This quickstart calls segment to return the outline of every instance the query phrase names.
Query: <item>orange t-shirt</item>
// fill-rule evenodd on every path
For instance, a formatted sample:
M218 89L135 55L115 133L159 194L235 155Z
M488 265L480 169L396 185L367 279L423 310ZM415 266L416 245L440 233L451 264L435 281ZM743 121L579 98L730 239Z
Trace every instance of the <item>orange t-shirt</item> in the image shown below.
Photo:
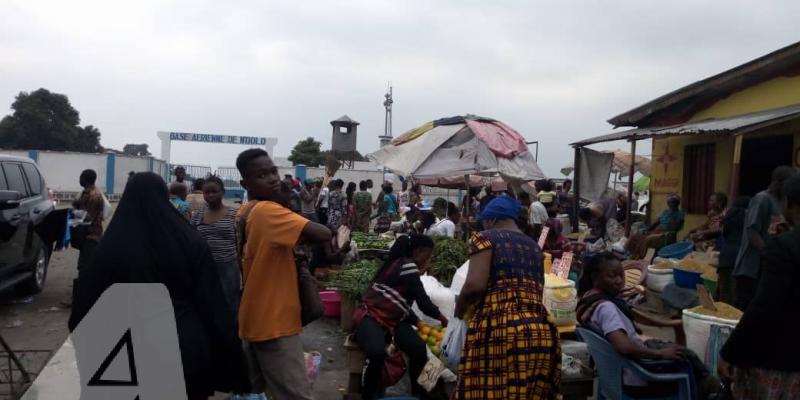
M243 281L244 287L239 310L239 335L244 340L252 342L263 341L298 334L302 331L297 272L293 250L308 220L275 202L267 201L251 201L240 208L238 217L247 209L253 208L248 216L245 227L246 242L243 251Z

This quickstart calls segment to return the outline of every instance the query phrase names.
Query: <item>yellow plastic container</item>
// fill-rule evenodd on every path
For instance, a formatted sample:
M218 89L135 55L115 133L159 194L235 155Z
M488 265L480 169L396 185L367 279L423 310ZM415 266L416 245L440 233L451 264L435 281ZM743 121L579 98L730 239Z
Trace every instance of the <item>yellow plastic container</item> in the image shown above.
M552 263L552 254L548 253L549 252L544 252L544 272L547 273L551 273Z

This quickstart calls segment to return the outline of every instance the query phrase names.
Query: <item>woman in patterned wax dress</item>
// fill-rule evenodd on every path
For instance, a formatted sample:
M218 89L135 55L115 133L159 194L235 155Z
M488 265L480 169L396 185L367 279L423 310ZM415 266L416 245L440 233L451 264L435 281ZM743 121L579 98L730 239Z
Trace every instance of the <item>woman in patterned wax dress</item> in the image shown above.
M327 225L334 230L338 230L340 226L347 223L347 204L348 204L346 195L342 191L344 183L340 178L339 180L334 181L329 195L328 208L328 216Z
M478 399L557 399L560 376L560 347L557 329L548 319L548 314L542 302L544 279L541 251L536 242L520 231L515 222L520 212L520 203L508 196L499 196L488 203L480 216L487 230L473 235L470 247L471 256L469 272L459 297L455 315L463 320L468 308L475 304L475 314L467 320L468 329L458 373L458 382L454 398L459 400Z

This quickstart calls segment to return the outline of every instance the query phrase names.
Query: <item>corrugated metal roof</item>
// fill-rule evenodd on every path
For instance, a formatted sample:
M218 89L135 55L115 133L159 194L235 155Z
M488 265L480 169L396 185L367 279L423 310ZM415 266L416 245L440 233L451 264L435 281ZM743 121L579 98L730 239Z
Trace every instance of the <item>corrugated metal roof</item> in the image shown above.
M607 142L619 140L626 140L634 137L643 136L651 134L651 130L646 128L641 129L631 129L612 133L572 143L571 145L577 147L581 147L597 143Z
M597 143L620 140L644 139L659 136L670 136L694 134L723 134L744 133L800 117L800 104L786 107L745 114L731 117L705 120L665 127L654 127L628 130L600 136L573 143L572 146L581 147Z
M607 121L616 127L623 126L640 126L645 125L660 113L691 113L708 100L721 98L741 89L782 74L789 73L796 73L800 62L800 41L753 60L715 75L680 88L637 107L624 113L611 118ZM674 109L683 103L680 109Z

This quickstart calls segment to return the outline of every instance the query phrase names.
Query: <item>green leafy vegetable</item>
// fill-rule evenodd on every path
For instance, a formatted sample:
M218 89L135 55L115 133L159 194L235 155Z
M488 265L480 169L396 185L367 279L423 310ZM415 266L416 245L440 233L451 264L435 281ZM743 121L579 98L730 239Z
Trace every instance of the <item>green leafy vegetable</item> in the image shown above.
M361 260L346 266L341 270L332 272L330 275L329 284L336 288L341 295L352 300L360 300L363 294L368 288L381 264L375 260Z
M433 239L435 244L432 261L431 270L428 272L437 279L442 284L449 287L456 270L465 262L469 259L469 249L466 243L461 240L444 237L434 237Z
M389 244L394 240L390 238L385 238L377 234L371 233L355 232L351 232L351 239L355 241L359 249L373 249L386 250L389 248Z

